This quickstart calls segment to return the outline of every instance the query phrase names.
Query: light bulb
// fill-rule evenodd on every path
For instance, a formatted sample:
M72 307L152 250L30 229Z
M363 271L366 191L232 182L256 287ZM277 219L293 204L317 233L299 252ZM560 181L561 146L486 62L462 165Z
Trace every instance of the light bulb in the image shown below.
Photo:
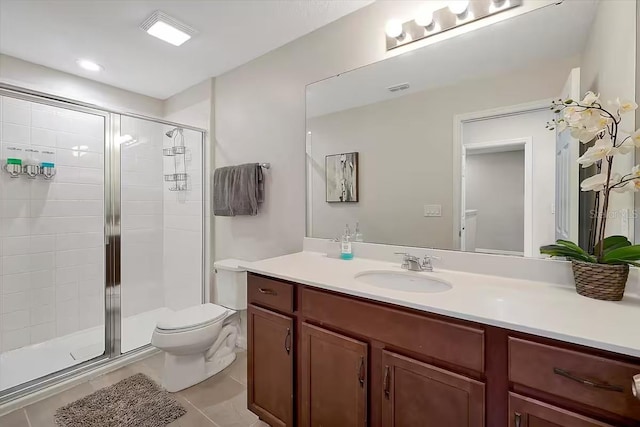
M400 38L402 37L404 33L402 25L399 21L395 20L392 20L388 21L385 27L385 32L389 37L394 38Z
M429 8L423 7L415 15L414 21L417 25L422 27L426 27L430 26L433 22L433 12Z
M469 0L451 0L448 5L449 10L453 13L457 15L461 15L465 13L467 10L469 6Z

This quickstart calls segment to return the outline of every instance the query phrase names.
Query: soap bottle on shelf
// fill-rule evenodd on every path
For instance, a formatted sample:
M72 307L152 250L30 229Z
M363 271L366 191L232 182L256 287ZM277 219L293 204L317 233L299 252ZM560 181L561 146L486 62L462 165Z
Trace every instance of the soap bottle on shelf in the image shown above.
M349 260L353 259L353 255L351 239L351 232L349 228L348 224L346 224L344 232L341 238L341 252L340 257L344 260Z
M364 238L362 233L360 230L359 222L356 222L355 229L353 236L353 241L358 242L364 242Z

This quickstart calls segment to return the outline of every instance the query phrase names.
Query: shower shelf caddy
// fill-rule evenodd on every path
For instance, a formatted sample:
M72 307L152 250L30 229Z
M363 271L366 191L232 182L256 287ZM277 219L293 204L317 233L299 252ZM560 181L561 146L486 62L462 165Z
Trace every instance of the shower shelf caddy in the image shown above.
M184 144L184 140L183 129L177 127L165 133L167 137L172 138L173 147L163 148L163 156L170 157L174 157L174 173L170 174L164 174L164 182L174 182L173 186L169 187L169 191L184 191L188 190L188 178L186 160L186 148ZM182 161L182 167L179 166L180 156ZM179 169L183 169L180 172Z

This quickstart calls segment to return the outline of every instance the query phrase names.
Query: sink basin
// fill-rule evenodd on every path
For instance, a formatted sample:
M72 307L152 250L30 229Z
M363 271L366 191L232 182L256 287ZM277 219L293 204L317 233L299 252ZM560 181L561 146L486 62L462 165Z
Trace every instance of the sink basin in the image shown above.
M420 273L389 271L382 270L380 271L366 271L355 275L356 280L379 288L400 290L409 292L432 293L444 292L449 290L453 287L448 283Z

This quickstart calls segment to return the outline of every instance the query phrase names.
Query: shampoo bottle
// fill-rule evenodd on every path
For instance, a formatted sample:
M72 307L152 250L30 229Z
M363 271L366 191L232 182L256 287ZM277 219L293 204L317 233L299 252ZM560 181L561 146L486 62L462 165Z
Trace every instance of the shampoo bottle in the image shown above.
M351 240L351 233L348 224L347 224L341 239L341 252L340 257L344 260L349 260L353 259L352 245Z

